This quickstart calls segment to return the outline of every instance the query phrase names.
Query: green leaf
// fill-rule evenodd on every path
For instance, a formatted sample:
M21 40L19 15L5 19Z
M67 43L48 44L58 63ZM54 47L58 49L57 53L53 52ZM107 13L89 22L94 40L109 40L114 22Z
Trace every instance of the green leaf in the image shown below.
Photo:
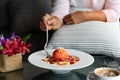
M26 43L29 38L30 40L31 34L29 34L25 36L22 40Z
M0 50L3 50L5 48L2 46L0 46Z

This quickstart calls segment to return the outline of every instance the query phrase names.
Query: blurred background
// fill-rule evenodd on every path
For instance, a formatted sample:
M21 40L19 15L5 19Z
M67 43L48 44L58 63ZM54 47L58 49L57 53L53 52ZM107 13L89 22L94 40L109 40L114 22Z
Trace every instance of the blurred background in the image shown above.
M32 45L31 49L31 53L36 52L34 51L42 50L45 43L45 39L46 37L45 32L41 31L39 27L41 19L42 16L46 13L50 13L51 11L51 0L1 0L0 3L0 34L4 34L4 36L9 36L14 32L15 32L17 36L18 35L22 37L28 34L32 34L32 35L29 41ZM27 56L30 54L28 54L24 56L24 59L27 59ZM50 35L54 32L53 31L49 31Z

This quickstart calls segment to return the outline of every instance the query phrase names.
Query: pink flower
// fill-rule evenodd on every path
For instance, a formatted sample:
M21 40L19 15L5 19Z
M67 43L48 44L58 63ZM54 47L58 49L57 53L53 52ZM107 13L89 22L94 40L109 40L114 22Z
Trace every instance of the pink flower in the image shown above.
M13 33L11 37L12 38L7 39L9 38L6 39L2 36L0 39L1 46L0 44L1 47L2 45L3 49L1 51L3 55L7 55L10 56L18 54L16 53L22 53L20 54L25 55L25 53L29 53L30 52L29 47L30 49L31 45L30 43L27 44L23 41L22 41L21 37L17 36L16 37Z
M18 51L22 53L22 55L25 55L26 51L28 54L30 52L29 48L31 47L31 43L30 45L29 43L25 45L26 44L22 41L23 42L20 42L18 49Z

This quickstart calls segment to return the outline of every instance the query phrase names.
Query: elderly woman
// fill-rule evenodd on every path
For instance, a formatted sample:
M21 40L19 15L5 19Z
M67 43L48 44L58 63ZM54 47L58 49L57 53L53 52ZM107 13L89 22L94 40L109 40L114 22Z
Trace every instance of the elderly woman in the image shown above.
M112 53L114 53L118 55L118 52L120 55L120 37L117 35L120 35L119 26L120 8L120 0L52 0L52 13L48 15L48 20L46 20L46 16L43 16L40 26L41 30L45 31L47 26L49 30L57 30L53 35L53 36L49 43L49 47L51 48L62 47L75 49L85 51L92 54L103 54L108 55Z

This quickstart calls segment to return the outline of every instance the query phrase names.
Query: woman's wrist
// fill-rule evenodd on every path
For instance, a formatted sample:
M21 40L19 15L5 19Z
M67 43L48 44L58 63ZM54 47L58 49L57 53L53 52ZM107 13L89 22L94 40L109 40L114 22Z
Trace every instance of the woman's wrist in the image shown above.
M90 19L89 14L88 16L89 12L87 11L79 11L80 16L79 14L80 22L83 22L91 20Z
M85 21L101 21L106 22L107 20L106 16L103 11L84 11L83 14L85 15L83 15L85 19Z

